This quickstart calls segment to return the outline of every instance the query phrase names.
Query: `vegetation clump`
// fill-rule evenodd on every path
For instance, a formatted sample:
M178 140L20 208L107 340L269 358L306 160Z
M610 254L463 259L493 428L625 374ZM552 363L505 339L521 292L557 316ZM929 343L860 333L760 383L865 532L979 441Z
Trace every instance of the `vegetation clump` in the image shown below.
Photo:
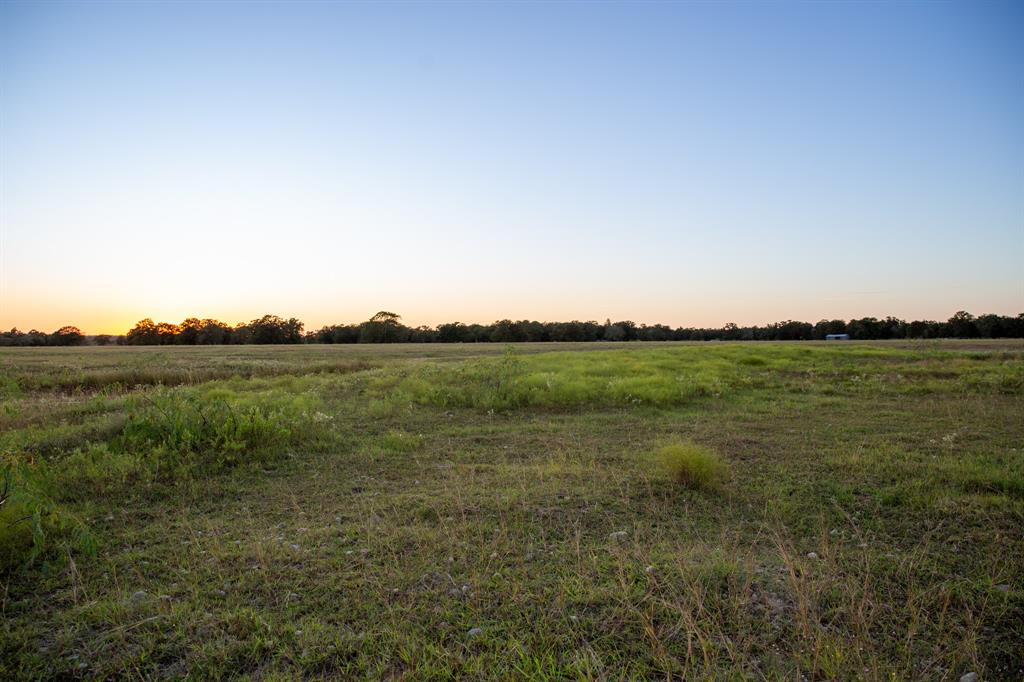
M718 488L725 478L728 467L717 452L707 447L688 442L680 442L663 446L656 451L655 458L659 465L673 481L688 488L708 490Z
M274 458L283 446L305 442L314 437L319 421L315 419L314 401L305 395L290 396L273 392L265 395L245 396L222 390L193 394L177 391L164 391L151 396L143 394L130 411L120 444L127 451L150 454L158 470L175 470L182 466L204 470L218 470L232 467L246 461L263 461Z

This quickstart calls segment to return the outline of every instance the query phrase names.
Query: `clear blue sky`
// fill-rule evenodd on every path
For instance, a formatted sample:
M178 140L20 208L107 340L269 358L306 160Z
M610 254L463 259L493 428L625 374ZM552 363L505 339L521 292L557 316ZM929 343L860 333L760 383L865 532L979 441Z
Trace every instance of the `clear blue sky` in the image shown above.
M408 324L513 319L618 319L697 326L870 315L944 319L959 309L1017 314L1024 303L1024 3L273 3L2 3L0 19L0 326L52 328L70 322L89 332L119 332L144 315L175 322L192 313L236 322L268 312L301 317L308 325L363 320L381 308L400 312Z

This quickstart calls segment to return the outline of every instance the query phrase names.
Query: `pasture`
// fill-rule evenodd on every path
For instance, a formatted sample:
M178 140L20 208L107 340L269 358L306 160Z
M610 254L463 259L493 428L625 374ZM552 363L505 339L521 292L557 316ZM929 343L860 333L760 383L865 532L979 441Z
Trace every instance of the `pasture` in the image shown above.
M0 678L191 678L588 679L957 679L971 670L987 680L1024 677L1024 342L930 342L910 343L478 344L255 347L0 349L0 443L6 499L0 510Z

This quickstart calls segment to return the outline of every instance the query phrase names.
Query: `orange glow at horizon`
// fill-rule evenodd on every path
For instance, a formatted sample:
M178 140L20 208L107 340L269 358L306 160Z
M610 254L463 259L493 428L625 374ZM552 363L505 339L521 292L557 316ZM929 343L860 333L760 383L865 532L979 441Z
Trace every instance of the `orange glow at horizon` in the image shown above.
M1022 311L1014 310L1011 296L999 306L960 305L928 310L923 314L908 314L906 301L894 306L882 300L876 305L841 305L795 306L803 309L816 308L822 312L816 315L787 314L785 302L770 306L736 303L729 305L686 304L675 306L673 314L660 316L649 300L631 310L626 301L608 301L579 305L579 313L571 306L550 301L534 306L510 300L499 304L468 300L456 302L446 308L428 308L416 300L404 306L391 302L381 306L334 308L305 306L303 310L289 310L287 305L235 305L212 309L174 305L149 308L64 300L46 300L30 304L0 300L0 330L16 327L22 331L33 329L50 332L64 325L78 326L85 334L122 335L144 318L177 324L190 317L215 319L232 326L269 314L300 319L308 332L330 324L359 324L381 309L393 310L401 315L403 324L413 327L423 325L434 327L441 323L454 322L489 324L499 319L553 321L585 320L606 321L632 320L640 324L667 324L673 327L720 327L731 321L743 326L761 325L788 319L816 322L820 319L898 316L904 319L924 319L945 320L958 310L965 309L974 314L994 313L1014 315Z

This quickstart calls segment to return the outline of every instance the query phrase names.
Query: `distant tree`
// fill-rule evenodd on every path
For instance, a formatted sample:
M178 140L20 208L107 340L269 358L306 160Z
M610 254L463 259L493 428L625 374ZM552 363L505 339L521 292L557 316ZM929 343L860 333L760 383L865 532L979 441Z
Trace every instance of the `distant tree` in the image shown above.
M965 311L958 311L947 322L945 332L946 336L957 338L976 338L979 334L978 328L975 319L973 315Z
M463 324L459 322L441 324L437 328L437 337L439 342L446 342L450 343L459 342L465 342L470 340L468 328Z
M301 343L303 324L294 317L286 320L274 315L266 315L249 323L250 342L256 344L286 344Z
M907 324L904 320L891 316L887 316L883 322L882 338L889 339L897 339L906 338L907 334Z
M616 324L612 324L608 321L603 331L603 339L607 341L624 341L626 334L624 329L620 326Z
M179 330L176 337L176 343L183 345L196 345L202 328L202 322L197 318L191 317L184 320L179 326Z
M156 325L151 318L145 318L137 323L134 327L127 332L125 339L125 343L131 345L157 345L159 342L159 334Z
M381 311L362 324L329 325L308 334L303 334L303 323L296 318L284 319L271 314L233 327L213 319L187 318L179 325L142 319L125 335L113 339L118 344L144 345L171 344L321 343L468 342L608 341L789 340L822 339L829 334L847 333L856 339L940 338L945 337L1024 338L1024 312L1013 317L991 314L978 317L960 310L946 322L920 320L906 321L890 316L883 319L868 317L848 321L821 319L815 325L791 319L766 325L742 327L730 322L720 328L671 328L662 324L640 325L628 320L613 323L607 318L603 324L593 321L545 322L503 319L489 325L453 323L412 328L403 325L396 313ZM33 329L25 334L16 328L0 333L0 346L76 345L87 341L79 329L67 325L48 335ZM96 345L107 345L112 339L107 334L91 338Z
M636 323L630 320L616 321L613 325L620 327L624 333L623 341L632 341L637 339L636 329L637 327Z
M664 325L651 325L653 326L642 325L638 330L638 339L646 341L669 341L672 337L672 330L668 327Z
M437 341L437 334L436 330L428 326L422 325L410 330L407 340L414 343L431 343Z
M910 322L906 326L906 338L933 338L940 335L939 332L941 326L940 322L918 320Z
M64 326L52 333L49 338L50 345L61 346L75 346L80 345L84 342L85 337L77 327L71 326Z
M813 332L813 339L824 340L827 335L836 334L842 334L847 333L847 326L845 321L840 319L829 320L823 319L814 325Z
M494 322L490 336L490 340L494 342L503 343L525 341L525 335L519 324L507 319Z
M975 321L975 325L981 338L1003 338L1006 325L1002 316L991 314L985 314L977 317Z
M214 319L205 318L200 323L195 342L200 345L218 345L230 343L232 335L232 329L229 325Z
M405 340L407 329L400 322L401 316L395 313L386 311L380 311L374 315L366 322L361 325L359 343L393 343Z
M1007 316L1003 317L1004 338L1024 338L1024 313L1020 313L1016 317L1012 317Z
M853 339L865 340L878 339L881 332L882 324L877 318L871 317L850 320L847 326L848 332Z
M165 322L160 322L156 324L156 329L159 345L173 345L180 331L179 325Z
M10 330L0 334L0 345L7 346L18 346L25 345L25 337L26 335L15 327Z
M231 330L230 337L230 343L241 345L252 343L253 334L250 325L239 323Z
M523 320L516 323L525 341L532 342L542 342L550 340L550 333L548 326L538 321Z
M26 335L24 341L25 341L24 345L33 346L45 346L48 342L48 335L36 329L31 329Z

